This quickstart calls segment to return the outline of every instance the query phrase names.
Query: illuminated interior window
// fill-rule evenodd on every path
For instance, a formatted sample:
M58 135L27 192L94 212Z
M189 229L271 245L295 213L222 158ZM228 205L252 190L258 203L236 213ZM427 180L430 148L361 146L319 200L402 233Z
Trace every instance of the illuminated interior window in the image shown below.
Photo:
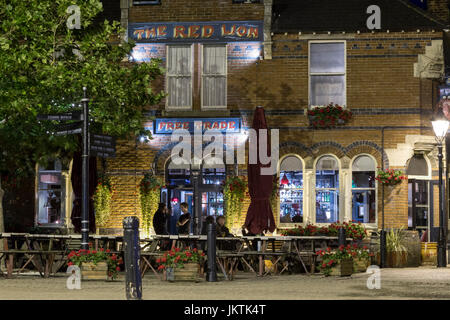
M375 161L369 156L362 155L355 159L352 166L352 220L363 223L376 223L376 200L375 177Z
M316 184L315 188L316 200L316 223L333 223L339 221L339 167L336 159L331 156L323 156L318 161L316 167Z
M280 168L279 184L280 188L280 223L303 223L303 168L301 160L295 156L288 156L281 161Z

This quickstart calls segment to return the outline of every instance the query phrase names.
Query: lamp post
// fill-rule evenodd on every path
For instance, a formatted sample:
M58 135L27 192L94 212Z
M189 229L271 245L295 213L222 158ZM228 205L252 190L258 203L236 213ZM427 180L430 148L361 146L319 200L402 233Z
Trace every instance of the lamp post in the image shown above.
M433 117L431 121L438 145L439 176L439 226L438 249L438 260L437 267L446 267L446 233L444 219L443 200L443 196L442 161L443 156L442 151L443 140L444 142L449 126L449 122L446 118L443 112L442 108L438 107L437 112Z

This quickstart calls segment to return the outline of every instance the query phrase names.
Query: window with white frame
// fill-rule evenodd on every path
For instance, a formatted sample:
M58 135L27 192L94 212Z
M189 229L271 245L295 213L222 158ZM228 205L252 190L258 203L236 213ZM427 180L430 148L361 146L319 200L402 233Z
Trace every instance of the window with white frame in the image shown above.
M431 177L428 164L423 154L414 154L412 158L408 162L406 173L408 176L408 227L415 229L428 229L431 225L431 221L430 221L432 213L430 211L430 181Z
M203 45L203 52L202 75L202 108L226 108L227 84L227 70L226 47L225 45Z
M375 173L375 161L370 156L364 155L360 155L353 161L352 170L352 220L363 223L376 223L376 196Z
M167 45L167 75L166 88L168 95L166 104L168 108L185 109L191 110L192 106L192 84L193 74L192 51L192 45Z
M346 102L346 41L326 42L319 42L311 41L309 44L309 106L323 106L332 103L345 106Z
M339 221L339 166L337 160L331 156L323 156L318 161L316 165L316 186L315 190L316 200L316 223L333 223Z
M303 223L303 168L301 160L293 155L283 159L280 165L279 185L280 187L280 223Z

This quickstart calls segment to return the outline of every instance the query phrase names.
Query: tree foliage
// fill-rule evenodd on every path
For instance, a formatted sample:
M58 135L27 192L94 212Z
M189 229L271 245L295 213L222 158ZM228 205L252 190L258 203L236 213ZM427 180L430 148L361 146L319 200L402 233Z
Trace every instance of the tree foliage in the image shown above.
M124 138L141 134L150 135L143 127L144 113L148 106L156 104L162 99L164 93L151 91L150 83L163 73L159 60L141 64L131 64L126 61L135 43L123 40L124 31L117 22L92 23L102 9L100 0L0 0L0 172L16 176L25 176L33 173L36 161L44 163L51 158L70 159L72 152L79 147L77 136L54 136L47 133L53 130L55 123L37 120L37 114L68 112L78 108L84 86L88 87L88 95L90 99L90 114L94 131ZM67 8L72 5L77 5L80 9L81 29L69 29L66 22L74 12L67 12Z

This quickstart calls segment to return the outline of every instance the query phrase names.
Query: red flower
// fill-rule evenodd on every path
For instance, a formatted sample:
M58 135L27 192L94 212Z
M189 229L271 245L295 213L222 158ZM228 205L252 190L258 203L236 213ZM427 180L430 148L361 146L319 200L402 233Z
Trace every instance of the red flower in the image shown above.
M116 268L116 271L120 271L120 267L118 265Z
M92 253L95 254L98 252L95 250L93 250Z
M114 262L117 258L117 256L113 254L111 257L111 258Z
M110 253L110 249L106 249L106 253Z
M167 261L166 257L164 257L160 260L164 263Z
M175 252L179 252L180 250L180 248L175 248Z
M100 248L100 252L103 252L104 250L104 248Z
M161 260L162 259L157 258L159 259L156 259L156 263L158 263L159 264Z
M73 262L68 262L68 266L72 266L73 264Z

